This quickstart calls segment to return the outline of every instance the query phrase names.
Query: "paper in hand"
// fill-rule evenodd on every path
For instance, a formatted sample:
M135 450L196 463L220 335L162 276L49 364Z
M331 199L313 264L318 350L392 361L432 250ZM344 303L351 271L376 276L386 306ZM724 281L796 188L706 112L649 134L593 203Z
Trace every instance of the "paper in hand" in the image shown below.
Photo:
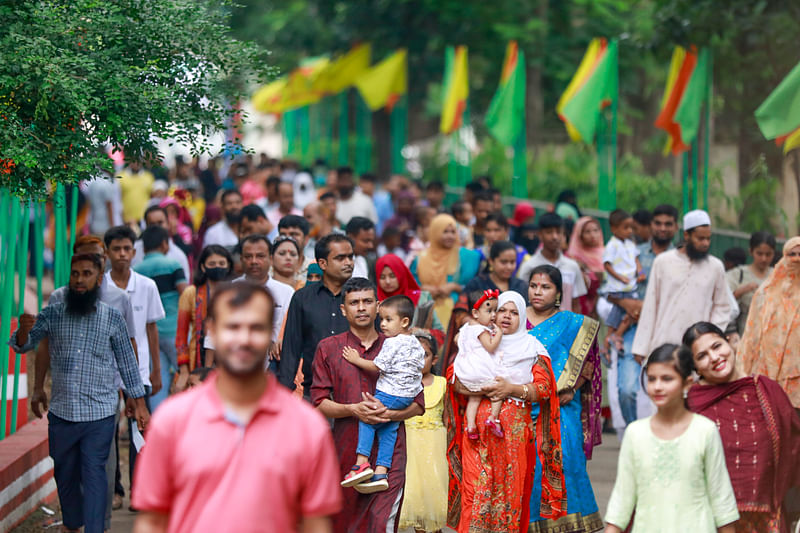
M135 421L132 425L132 430L131 441L135 447L136 451L140 452L142 448L145 444L144 438L138 427L138 425Z

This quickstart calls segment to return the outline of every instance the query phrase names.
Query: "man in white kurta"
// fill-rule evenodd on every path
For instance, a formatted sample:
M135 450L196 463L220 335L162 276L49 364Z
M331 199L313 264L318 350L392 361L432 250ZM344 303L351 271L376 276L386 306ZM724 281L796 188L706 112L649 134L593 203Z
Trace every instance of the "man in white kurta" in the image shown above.
M710 217L703 211L698 210L687 213L684 218L684 238L686 242L683 247L664 252L656 257L650 273L645 297L632 348L637 360L642 360L658 347L666 343L680 344L683 334L690 326L699 321L710 321L724 330L731 318L731 305L727 290L724 266L720 260L708 254L711 236Z

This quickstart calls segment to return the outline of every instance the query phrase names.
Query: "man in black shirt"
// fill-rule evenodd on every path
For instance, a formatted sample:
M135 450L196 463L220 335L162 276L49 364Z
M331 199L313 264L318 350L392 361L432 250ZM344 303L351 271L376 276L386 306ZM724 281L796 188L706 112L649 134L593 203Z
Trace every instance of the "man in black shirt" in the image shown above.
M316 260L323 272L322 281L310 283L294 294L288 309L278 374L279 382L291 389L295 389L294 382L300 360L303 360L303 379L304 397L309 399L312 376L312 361L318 342L324 338L347 331L349 326L341 310L341 306L343 302L342 287L352 274L354 265L354 250L352 241L346 236L334 233L322 238L315 246Z

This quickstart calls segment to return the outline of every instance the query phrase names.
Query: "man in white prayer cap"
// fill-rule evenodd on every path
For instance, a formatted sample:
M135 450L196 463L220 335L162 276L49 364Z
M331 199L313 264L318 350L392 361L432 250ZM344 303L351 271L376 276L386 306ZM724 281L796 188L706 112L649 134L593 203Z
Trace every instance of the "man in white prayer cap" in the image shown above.
M723 262L709 254L711 239L711 219L706 211L694 210L685 214L683 219L684 243L682 247L664 252L658 255L653 263L632 349L634 355L640 363L656 348L666 343L680 344L683 334L689 326L699 321L710 321L725 330L731 318L731 305L726 282Z

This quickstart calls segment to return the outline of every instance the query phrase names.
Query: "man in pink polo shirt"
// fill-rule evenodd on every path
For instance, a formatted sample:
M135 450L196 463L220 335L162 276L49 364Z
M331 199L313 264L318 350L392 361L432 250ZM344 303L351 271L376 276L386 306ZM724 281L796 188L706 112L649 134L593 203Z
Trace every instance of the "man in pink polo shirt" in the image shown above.
M140 511L133 532L264 531L327 533L331 531L330 517L341 509L340 473L329 426L319 413L278 384L277 379L263 371L271 338L273 299L263 286L246 283L236 283L218 288L209 305L208 334L214 339L218 369L203 385L169 399L158 410L145 437L146 442L136 466L132 505Z

